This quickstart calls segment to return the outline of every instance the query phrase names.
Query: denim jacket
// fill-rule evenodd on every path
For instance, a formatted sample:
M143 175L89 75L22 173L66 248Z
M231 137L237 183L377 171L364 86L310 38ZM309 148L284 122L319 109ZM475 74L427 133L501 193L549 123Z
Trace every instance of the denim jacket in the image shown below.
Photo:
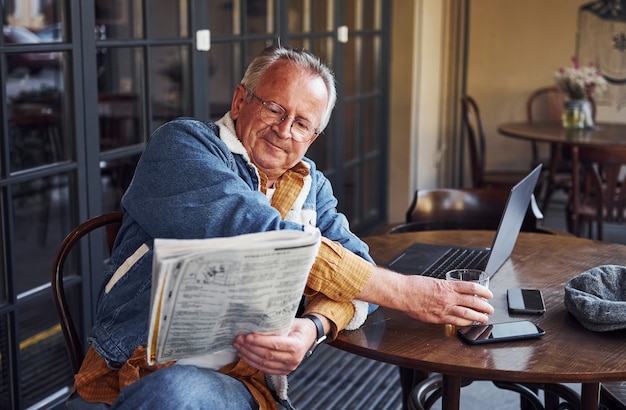
M271 206L265 194L259 191L259 175L255 166L250 162L243 146L236 138L222 136L218 124L187 118L181 118L165 124L153 133L138 164L132 181L122 199L124 218L110 259L106 267L103 286L99 296L95 322L88 341L113 369L120 367L137 347L146 344L150 303L153 239L158 238L197 238L226 237L247 233L283 229L305 230L304 224L282 220L278 211ZM366 245L348 230L347 218L336 210L337 201L333 194L331 184L310 159L304 158L311 171L311 187L301 208L314 218L309 223L320 229L323 236L340 243L347 249L373 264ZM228 113L222 120L231 121Z

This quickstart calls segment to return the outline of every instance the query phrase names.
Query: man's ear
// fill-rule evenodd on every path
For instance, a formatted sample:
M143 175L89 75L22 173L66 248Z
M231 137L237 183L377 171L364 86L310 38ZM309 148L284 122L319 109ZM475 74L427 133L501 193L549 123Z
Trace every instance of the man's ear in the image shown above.
M237 119L244 105L247 104L247 92L244 86L240 84L238 84L234 91L233 96L231 103L231 107L230 111L231 117L234 121Z

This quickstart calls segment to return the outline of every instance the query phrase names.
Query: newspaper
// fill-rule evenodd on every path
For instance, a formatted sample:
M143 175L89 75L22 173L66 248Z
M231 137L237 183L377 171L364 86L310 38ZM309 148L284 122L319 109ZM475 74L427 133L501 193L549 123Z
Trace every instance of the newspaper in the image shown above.
M154 250L150 321L148 334L147 357L149 364L160 363L181 359L234 350L231 345L237 335L253 332L267 334L287 334L294 318L312 265L317 254L321 238L319 230L306 231L281 230L241 235L236 237L189 240L155 239Z

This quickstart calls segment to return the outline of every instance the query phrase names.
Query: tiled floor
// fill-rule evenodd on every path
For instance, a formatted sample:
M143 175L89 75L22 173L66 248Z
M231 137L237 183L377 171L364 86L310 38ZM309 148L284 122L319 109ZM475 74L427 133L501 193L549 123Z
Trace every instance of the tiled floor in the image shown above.
M402 407L398 368L394 366L359 357L324 345L322 350L317 353L290 376L290 395L294 405L301 410L328 409L400 410ZM519 394L496 388L491 382L479 381L463 388L461 395L461 410L507 410L519 409ZM556 194L548 209L544 211L544 226L566 231L565 210L565 196ZM605 241L626 244L626 230L623 226L609 225L605 227ZM441 400L433 405L435 410L441 409ZM571 384L572 389L579 390L579 385Z

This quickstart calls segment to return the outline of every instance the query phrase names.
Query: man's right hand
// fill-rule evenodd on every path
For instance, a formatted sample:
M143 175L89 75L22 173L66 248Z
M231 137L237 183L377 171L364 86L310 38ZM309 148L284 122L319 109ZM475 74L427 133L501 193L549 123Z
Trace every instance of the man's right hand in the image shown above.
M424 322L462 326L470 325L474 322L487 323L488 315L494 312L493 307L486 301L492 299L493 295L489 289L470 282L441 280L417 275L404 275L379 267L375 267L366 285L357 298L369 302L401 311L416 319Z

